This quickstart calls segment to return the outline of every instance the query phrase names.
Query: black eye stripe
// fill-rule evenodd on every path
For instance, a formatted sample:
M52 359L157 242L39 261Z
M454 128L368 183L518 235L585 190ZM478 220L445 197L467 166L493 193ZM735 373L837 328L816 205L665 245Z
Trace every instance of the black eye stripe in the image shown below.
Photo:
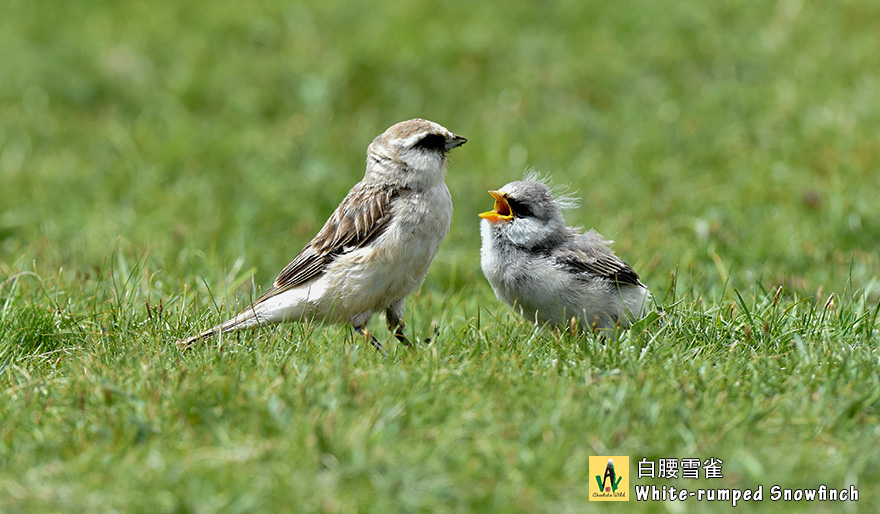
M446 141L445 137L441 135L437 134L429 134L417 142L413 147L435 150L445 149Z
M508 197L507 201L510 207L514 214L519 216L526 217L534 215L531 210L527 205L516 200L512 198Z

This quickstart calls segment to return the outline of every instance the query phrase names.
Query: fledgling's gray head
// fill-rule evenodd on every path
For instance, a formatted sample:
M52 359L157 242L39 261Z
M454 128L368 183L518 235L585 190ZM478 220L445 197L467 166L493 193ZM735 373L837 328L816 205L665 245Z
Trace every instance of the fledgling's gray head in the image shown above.
M467 142L465 138L451 132L443 126L431 121L419 118L397 123L375 138L368 148L366 178L370 180L382 180L401 185L414 186L427 184L444 179L448 163L447 154L450 150Z
M551 246L561 241L566 235L565 223L560 203L554 196L550 188L539 180L524 180L509 183L497 191L489 191L495 200L494 210L479 214L488 224L492 236L520 247L532 249L543 246Z

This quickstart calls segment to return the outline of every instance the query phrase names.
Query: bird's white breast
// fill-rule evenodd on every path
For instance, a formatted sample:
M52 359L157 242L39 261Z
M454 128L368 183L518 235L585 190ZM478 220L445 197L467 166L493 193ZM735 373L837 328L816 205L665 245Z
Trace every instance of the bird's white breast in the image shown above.
M396 199L392 208L392 221L382 235L369 245L341 256L327 269L329 295L337 297L336 311L332 317L336 319L347 319L364 312L387 308L390 304L403 298L418 288L424 279L438 249L450 226L452 214L452 200L446 185L442 182L421 193L405 191Z

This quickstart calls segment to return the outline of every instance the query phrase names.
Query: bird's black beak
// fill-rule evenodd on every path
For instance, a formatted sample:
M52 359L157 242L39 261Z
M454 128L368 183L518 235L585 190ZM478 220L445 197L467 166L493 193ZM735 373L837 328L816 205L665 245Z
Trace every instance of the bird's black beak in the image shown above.
M445 150L448 151L452 149L462 145L467 142L467 139L461 136L452 133L452 137L446 139L445 144Z

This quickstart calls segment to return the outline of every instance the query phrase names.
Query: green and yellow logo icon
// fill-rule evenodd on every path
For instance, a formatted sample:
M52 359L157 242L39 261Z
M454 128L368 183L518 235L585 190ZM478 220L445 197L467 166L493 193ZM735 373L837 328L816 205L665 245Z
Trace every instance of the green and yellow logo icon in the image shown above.
M589 473L592 478L589 485L589 500L594 501L629 501L629 456L589 456Z

